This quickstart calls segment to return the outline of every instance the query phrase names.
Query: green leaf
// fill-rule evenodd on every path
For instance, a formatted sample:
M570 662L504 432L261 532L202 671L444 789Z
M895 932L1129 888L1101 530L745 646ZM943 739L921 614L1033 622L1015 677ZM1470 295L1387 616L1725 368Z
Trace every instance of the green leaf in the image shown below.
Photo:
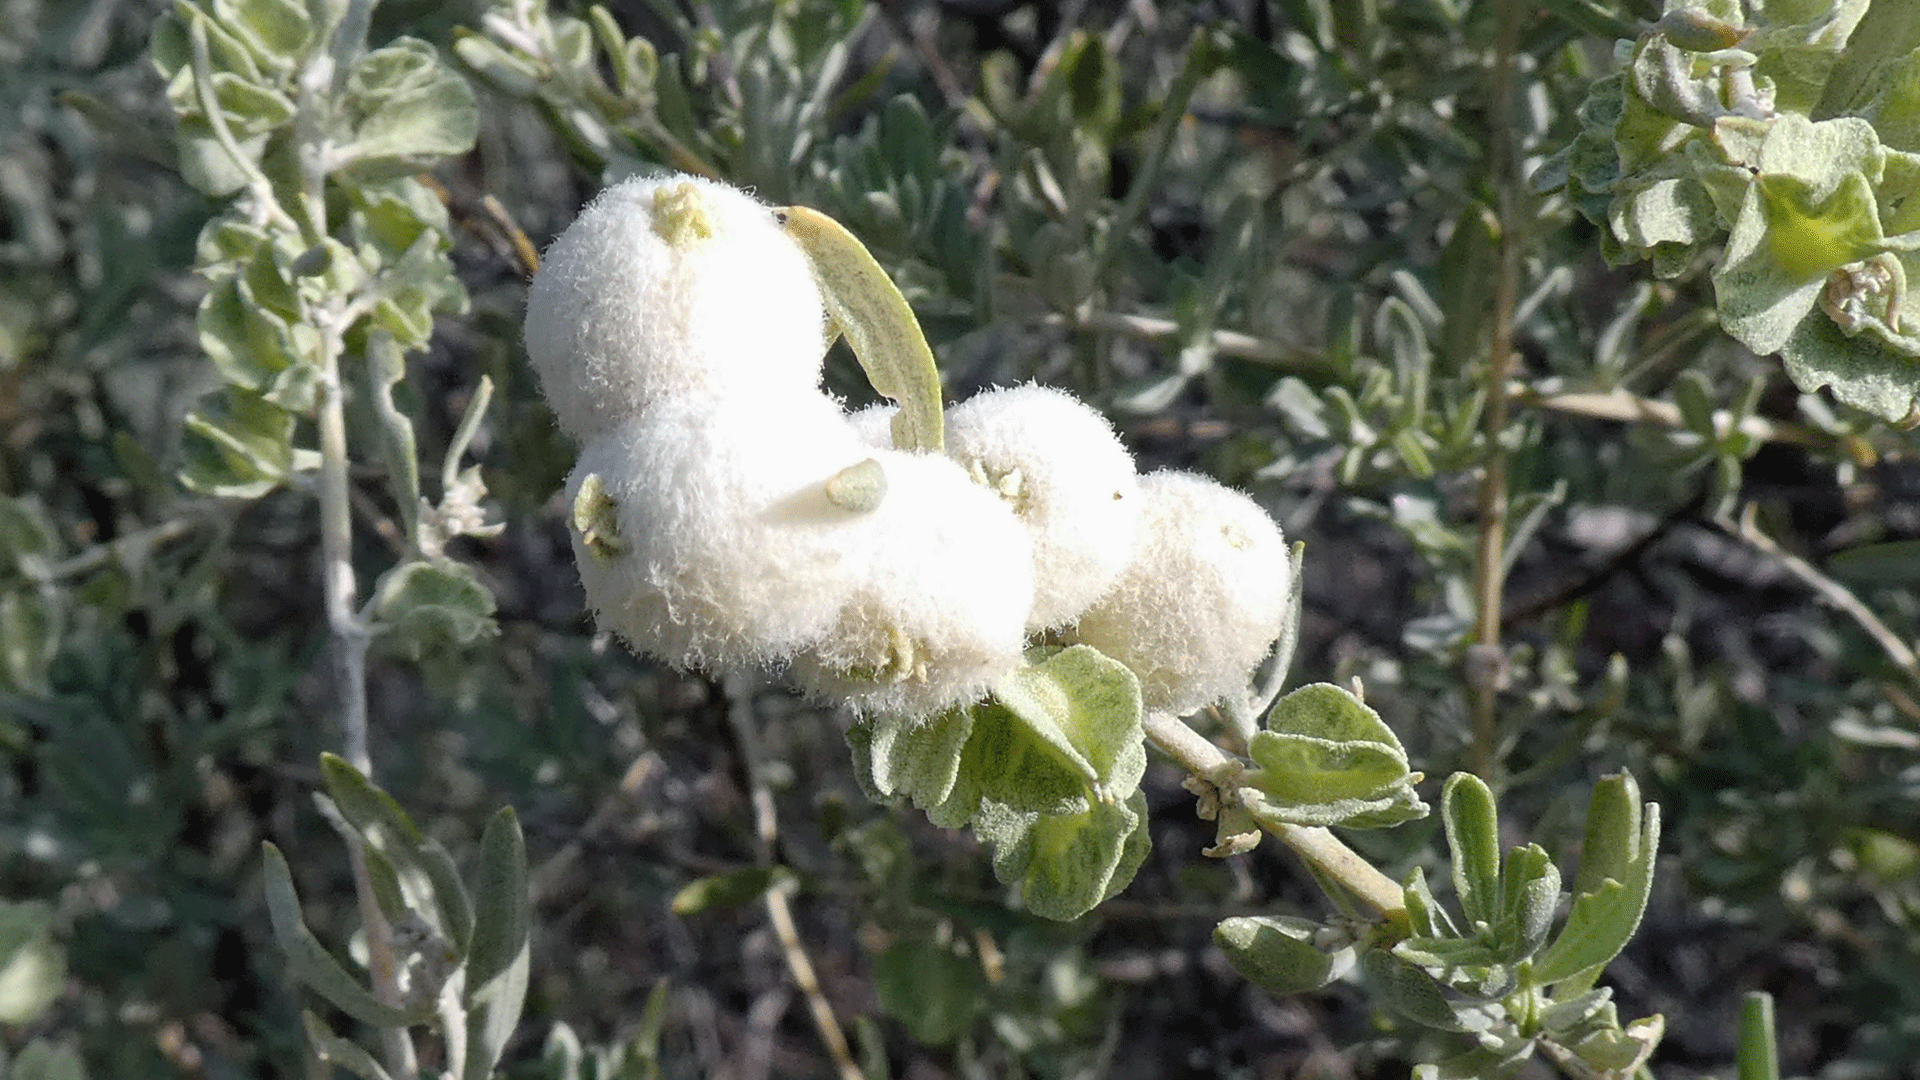
M288 866L279 849L270 843L263 843L263 867L269 914L277 944L285 956L290 972L296 979L357 1020L376 1027L400 1028L424 1022L429 1014L422 1010L408 1011L381 1003L370 991L359 983L325 948L306 926Z
M787 885L796 880L790 870L781 866L754 866L696 879L680 889L675 895L670 908L675 915L689 916L715 910L739 906L757 901L772 888Z
M924 809L944 802L952 795L960 772L963 753L974 726L975 712L970 709L955 709L929 720L916 722L887 718L866 719L849 730L847 737L856 750L855 759L863 784L871 784L874 797L908 796Z
M85 1080L86 1074L78 1049L71 1043L37 1039L27 1045L10 1064L10 1070L4 1074L12 1080ZM9 1066L4 1059L4 1052L0 1050L0 1067Z
M1462 911L1469 925L1493 925L1499 917L1501 903L1499 840L1496 806L1490 789L1475 776L1465 773L1456 773L1448 779L1443 792L1442 813L1451 855L1453 882Z
M1305 686L1281 698L1269 712L1263 729L1250 740L1249 755L1259 768L1247 781L1268 800L1268 808L1281 819L1302 824L1377 827L1421 816L1426 810L1412 786L1420 777L1408 769L1404 748L1377 713L1343 688L1324 683Z
M1379 989L1384 1000L1400 1014L1422 1026L1444 1031L1467 1032L1484 1030L1491 1026L1491 1020L1484 1013L1463 1008L1447 995L1443 987L1427 972L1387 950L1376 948L1367 951L1362 958L1362 965L1369 982Z
M1747 993L1743 1001L1738 1037L1736 1063L1738 1080L1780 1080L1773 999L1770 994L1761 990Z
M204 405L187 415L182 450L184 465L178 477L187 488L206 494L240 498L256 498L275 488L289 476L296 464L292 440L296 417L258 394L233 387L223 393L204 400Z
M1908 587L1920 584L1920 539L1864 544L1836 553L1827 563L1826 570L1841 582L1857 586Z
M882 1012L902 1023L917 1042L929 1046L945 1046L967 1034L986 1004L987 989L983 971L974 959L957 954L953 949L922 937L907 937L893 943L875 960L873 970L874 988Z
M1301 993L1324 986L1333 976L1336 958L1311 943L1321 927L1312 921L1291 916L1231 917L1217 924L1212 937L1236 973L1275 995Z
M1022 812L993 801L983 801L973 823L978 837L995 846L994 869L1001 882L1020 886L1022 903L1030 912L1045 918L1064 921L1079 917L1129 883L1147 852L1144 833L1146 810L1144 795L1137 791L1124 803L1094 803L1085 812L1060 814Z
M1568 979L1591 979L1622 949L1640 924L1651 890L1660 830L1659 805L1652 803L1641 804L1632 775L1624 773L1604 778L1596 787L1589 808L1582 864L1575 878L1573 904L1561 933L1534 966L1535 977L1544 985Z
M371 604L382 644L412 659L470 644L495 633L493 597L469 566L448 558L408 560L389 569L377 582Z
M64 951L52 938L52 908L35 900L15 903L0 901L0 1024L25 1025L36 1019L59 997L65 986L67 969Z
M325 752L320 759L322 781L336 810L372 849L382 853L403 871L423 877L430 891L440 929L459 955L465 955L473 925L471 900L447 850L437 841L425 836L395 800L371 783L344 758Z
M806 207L790 206L781 211L784 226L805 251L818 279L829 317L840 327L875 391L900 404L892 423L893 444L901 450L944 451L944 416L939 373L923 332L903 295L859 239L832 218Z
M1136 789L1145 766L1143 706L1137 678L1128 667L1088 646L1074 645L1016 669L994 684L992 697L1035 734L1093 780L1095 798L1110 801L1126 797Z
M358 1045L333 1033L320 1019L311 1012L302 1011L302 1021L308 1043L322 1062L339 1066L362 1080L391 1080L390 1076L374 1057Z
M0 593L0 690L29 695L44 695L50 692L48 673L59 649L63 626L62 609L37 590L22 589Z
M214 0L212 8L223 24L251 46L257 57L270 58L278 67L290 67L300 59L313 40L313 25L305 5L294 0Z
M1899 349L1869 332L1848 336L1831 319L1817 313L1801 320L1779 350L1786 370L1797 388L1811 394L1828 386L1836 399L1895 424L1910 425L1920 416L1920 349ZM1817 295L1821 283L1810 286Z
M488 1080L520 1018L527 990L531 920L524 843L517 817L511 807L504 807L490 819L482 836L480 877L476 894L473 935L466 968L467 1045L461 1080Z
M1498 953L1504 962L1513 962L1530 957L1546 944L1560 896L1561 874L1544 850L1535 844L1508 850L1501 874L1501 914L1497 933Z
M357 179L370 180L403 176L428 169L445 157L465 153L472 146L478 130L478 108L467 81L441 61L435 48L422 40L403 37L358 59L349 73L341 116L344 129L329 161L334 170L344 170Z

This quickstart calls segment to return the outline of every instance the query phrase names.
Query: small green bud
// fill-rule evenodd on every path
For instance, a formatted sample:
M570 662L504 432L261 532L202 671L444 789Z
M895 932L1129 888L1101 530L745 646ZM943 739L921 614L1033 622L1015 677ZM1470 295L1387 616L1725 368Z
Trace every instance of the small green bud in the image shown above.
M625 551L619 535L615 502L605 491L601 476L590 473L582 482L572 508L572 525L581 536L583 544L601 561L613 561Z

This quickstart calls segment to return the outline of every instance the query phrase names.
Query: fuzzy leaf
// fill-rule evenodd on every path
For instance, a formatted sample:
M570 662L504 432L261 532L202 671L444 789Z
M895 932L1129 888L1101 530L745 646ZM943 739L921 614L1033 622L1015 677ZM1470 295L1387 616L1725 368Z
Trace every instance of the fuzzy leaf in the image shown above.
M1062 752L1064 758L1087 769L1097 797L1108 800L1126 797L1137 787L1145 765L1143 707L1137 678L1126 666L1087 646L1078 645L1050 654L1037 663L1021 666L993 686L994 698L1039 737Z
M900 449L938 452L944 450L944 416L939 372L918 321L903 295L859 239L830 217L805 207L791 206L780 211L786 228L806 253L818 279L828 314L840 327L874 389L901 406L892 423L893 444Z
M443 62L430 44L413 38L401 38L358 59L348 76L342 118L345 127L331 160L335 168L347 170L359 179L378 179L402 176L430 168L444 157L465 153L472 146L478 130L478 109L468 82Z
M1544 984L1591 976L1616 956L1637 929L1650 896L1660 831L1659 806L1653 803L1641 804L1630 773L1604 778L1596 787L1588 812L1585 853L1575 880L1573 904L1562 931L1534 966L1535 977Z
M530 921L526 856L520 826L511 807L501 809L489 821L482 838L480 882L476 894L474 928L467 966L467 1045L461 1080L488 1080L521 1016L528 982Z
M1426 810L1411 786L1420 777L1410 771L1401 744L1377 713L1344 689L1330 684L1314 684L1292 692L1276 703L1249 745L1249 754L1260 770L1248 782L1260 791L1277 817L1302 824L1377 827L1421 816Z
M982 803L973 825L978 836L995 846L994 869L1001 882L1020 885L1023 906L1036 915L1060 921L1075 919L1126 886L1147 854L1145 839L1146 808L1144 795L1137 791L1124 803L1094 802L1084 813L1044 814L1018 811L990 801Z
M904 938L889 946L873 963L874 989L883 1013L902 1022L917 1042L929 1046L944 1046L964 1036L985 1006L987 987L979 963L955 952L951 948L923 938Z
M1304 918L1267 916L1228 918L1215 927L1212 938L1237 973L1271 993L1281 995L1305 992L1325 985L1334 974L1335 958L1311 943L1320 926Z
M404 1027L427 1020L426 1012L404 1010L382 1003L332 956L306 926L286 861L276 846L263 843L263 867L270 920L278 944L294 977L355 1019L375 1027Z
M469 644L494 633L495 600L470 567L452 559L415 559L397 565L384 573L375 588L373 608L384 643L415 660L426 654Z
M225 393L207 399L200 408L188 414L182 451L185 464L178 477L187 488L207 494L240 498L256 498L278 486L295 469L296 455L292 444L295 416L255 393L230 387Z
M1442 811L1451 857L1454 888L1468 924L1493 924L1499 917L1501 899L1499 841L1497 813L1492 794L1484 783L1470 773L1456 773L1445 783Z

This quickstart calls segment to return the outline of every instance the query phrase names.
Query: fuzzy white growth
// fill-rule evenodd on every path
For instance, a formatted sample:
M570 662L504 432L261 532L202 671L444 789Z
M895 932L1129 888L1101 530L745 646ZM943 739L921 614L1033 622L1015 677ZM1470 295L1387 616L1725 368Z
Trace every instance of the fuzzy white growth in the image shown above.
M634 179L603 191L550 247L530 289L524 331L528 352L560 428L583 443L665 397L751 387L765 394L814 394L818 385L825 342L823 305L809 263L770 208L727 185L688 176Z
M1034 543L1035 600L1027 625L1035 631L1070 623L1112 586L1133 553L1139 502L1135 463L1101 413L1060 390L1034 385L984 391L947 411L947 454L966 468L972 478L1007 501L1027 527Z
M570 504L593 474L612 503L617 530L609 542L590 542L574 528L574 554L584 588L601 626L615 631L636 649L682 667L728 672L778 662L828 632L851 594L851 537L867 515L831 506L824 487L829 478L872 455L846 425L836 403L820 394L772 396L735 393L727 397L678 397L603 432L587 444L567 485Z
M843 535L855 584L831 631L793 659L792 675L803 690L818 698L848 703L860 713L924 717L981 699L991 682L1019 662L1024 645L1024 623L1033 595L1031 543L1020 523L1000 500L971 481L958 465L942 457L875 448L872 453L886 471L889 486L884 500Z
M1072 640L1092 646L1127 665L1140 678L1147 707L1183 715L1245 689L1248 680L1277 637L1289 595L1290 573L1288 553L1280 529L1254 501L1205 477L1183 472L1158 472L1140 479L1140 524L1133 557L1110 592L1094 604L1068 633Z
M891 426L892 418L898 414L898 405L884 401L867 406L848 414L847 421L864 444L877 448L894 448Z

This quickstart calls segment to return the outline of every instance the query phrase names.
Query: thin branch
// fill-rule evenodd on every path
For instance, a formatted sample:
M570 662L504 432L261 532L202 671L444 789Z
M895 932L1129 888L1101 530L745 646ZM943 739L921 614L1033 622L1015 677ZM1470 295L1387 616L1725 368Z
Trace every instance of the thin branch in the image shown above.
M1737 522L1725 516L1714 519L1717 525L1775 560L1787 571L1829 604L1851 618L1867 633L1914 685L1920 686L1920 656L1850 590L1803 559L1784 549L1758 527L1756 520L1757 504L1748 503Z
M301 230L281 204L269 180L257 164L243 149L229 127L215 91L205 16L196 15L191 18L188 32L197 101L217 141L243 175L255 206L269 220L296 233Z
M1374 912L1391 923L1401 923L1406 919L1403 889L1325 828L1303 826L1254 816L1261 826L1322 874L1338 883ZM1180 720L1164 713L1148 712L1144 722L1148 741L1195 777L1221 790L1224 804L1239 787L1237 777L1245 766Z
M1678 406L1670 402L1640 397L1622 389L1604 392L1575 392L1555 391L1513 383L1508 391L1514 403L1571 414L1624 422L1643 422L1676 429L1688 427ZM1749 415L1739 420L1738 431L1759 441L1790 445L1818 451L1843 453L1860 464L1872 464L1876 454L1864 440L1856 436L1836 436L1809 425ZM1714 415L1716 431L1733 425L1732 413L1722 409Z
M1514 363L1514 323L1519 294L1524 244L1512 102L1521 11L1515 0L1500 0L1496 56L1489 83L1490 171L1499 223L1498 268L1493 287L1485 384L1487 401L1484 412L1485 452L1478 493L1478 536L1475 552L1474 597L1475 614L1474 643L1467 652L1465 673L1473 733L1473 771L1490 780L1499 763L1497 740L1498 696L1508 680L1502 639L1502 622L1510 496L1506 434L1510 419L1508 375Z
M762 897L791 976L808 1003L810 1015L841 1080L864 1080L843 1030L820 985L787 901L795 883L786 879L775 883ZM758 739L753 713L751 685L744 679L729 679L726 687L729 703L727 714L749 778L760 866L773 865L779 836L775 805L760 762Z

